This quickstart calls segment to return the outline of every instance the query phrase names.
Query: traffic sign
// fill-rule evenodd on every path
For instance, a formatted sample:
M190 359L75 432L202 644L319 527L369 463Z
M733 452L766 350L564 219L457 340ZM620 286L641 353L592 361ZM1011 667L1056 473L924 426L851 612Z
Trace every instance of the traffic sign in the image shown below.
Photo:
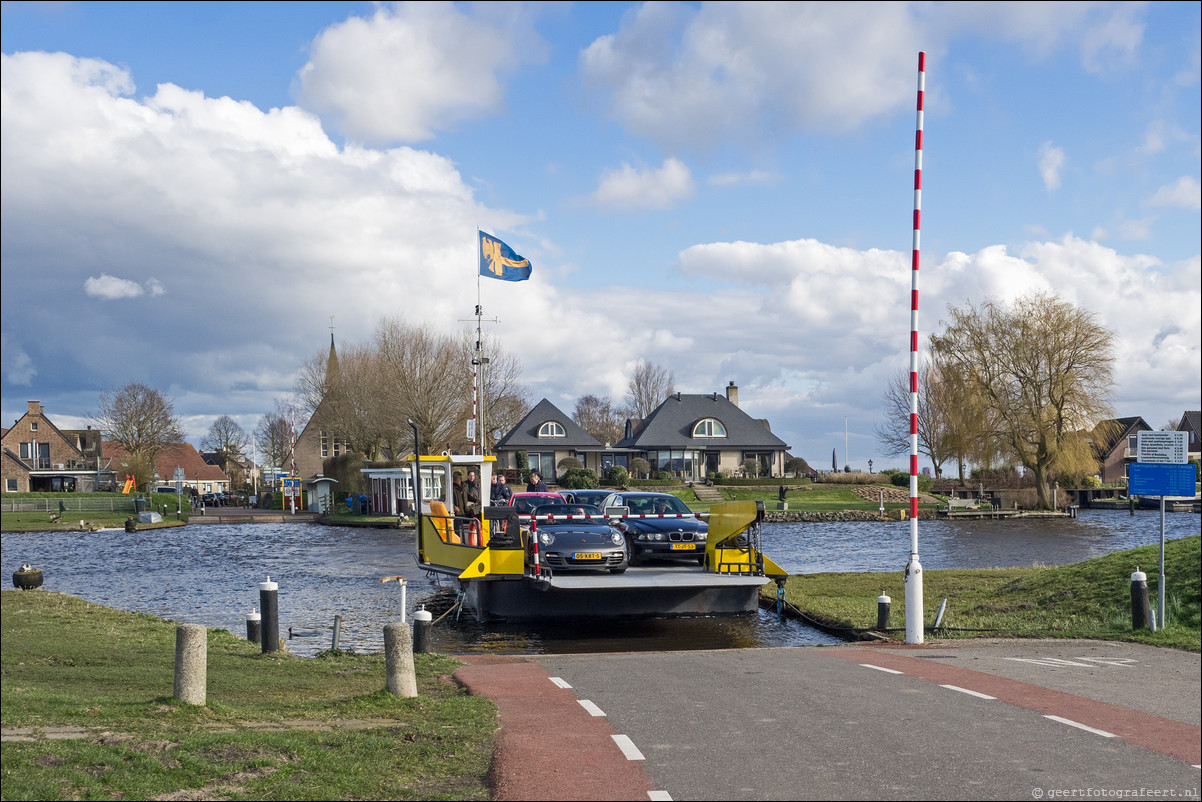
M1187 432L1182 431L1142 431L1137 433L1137 462L1146 463L1186 464L1188 460Z
M1194 465L1143 463L1136 462L1128 465L1128 493L1132 495L1147 496L1194 496L1197 478L1197 471Z

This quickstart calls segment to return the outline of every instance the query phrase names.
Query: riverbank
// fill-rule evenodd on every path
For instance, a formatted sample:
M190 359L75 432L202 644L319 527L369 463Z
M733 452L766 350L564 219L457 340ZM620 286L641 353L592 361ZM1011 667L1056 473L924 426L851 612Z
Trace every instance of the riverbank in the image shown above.
M449 679L460 662L441 655L416 655L419 697L405 700L386 693L384 655L328 652L314 658L299 658L285 652L262 656L259 647L219 629L208 630L207 705L184 705L172 698L176 624L152 616L115 610L61 594L38 590L2 592L0 610L0 717L5 743L0 757L5 799L133 798L138 799L303 799L489 799L488 776L497 711L490 699L469 696Z
M1060 567L924 570L924 617L930 638L1003 637L1049 638L1054 637L1131 641L1202 653L1202 535L1166 541L1165 554L1167 627L1156 633L1131 628L1130 575L1138 568L1146 573L1152 610L1157 609L1159 545L1143 546ZM789 577L784 590L789 614L823 631L850 639L879 636L904 640L906 615L904 571L873 573L820 573ZM885 632L877 631L878 596L891 597L891 617ZM939 629L931 627L942 600L948 600ZM775 585L765 588L764 607L775 604Z

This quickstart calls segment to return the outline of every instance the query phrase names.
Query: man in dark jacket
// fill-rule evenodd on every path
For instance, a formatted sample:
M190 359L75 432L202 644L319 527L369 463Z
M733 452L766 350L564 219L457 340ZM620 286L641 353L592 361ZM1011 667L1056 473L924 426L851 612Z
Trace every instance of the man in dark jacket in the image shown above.
M507 506L512 495L512 490L508 485L503 474L499 475L494 474L492 478L490 489L490 503L494 506Z
M527 486L526 492L541 492L545 493L550 491L538 472L532 471L530 475L530 481Z

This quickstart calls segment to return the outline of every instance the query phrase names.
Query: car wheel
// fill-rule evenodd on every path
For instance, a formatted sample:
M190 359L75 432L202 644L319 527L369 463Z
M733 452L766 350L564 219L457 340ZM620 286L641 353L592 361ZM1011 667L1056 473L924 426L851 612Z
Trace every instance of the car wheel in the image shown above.
M697 562L699 565L704 567L706 563L706 554L702 554L697 556Z

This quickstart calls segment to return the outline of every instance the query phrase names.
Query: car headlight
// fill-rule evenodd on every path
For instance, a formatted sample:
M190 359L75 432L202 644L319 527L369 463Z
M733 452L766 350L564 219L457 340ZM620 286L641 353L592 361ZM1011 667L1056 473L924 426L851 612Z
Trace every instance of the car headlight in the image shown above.
M611 540L614 545L620 545L624 543L624 537L621 532L615 531L611 533Z
M542 545L549 546L553 544L555 540L554 535L548 532L539 532L539 539Z
M699 532L695 534L695 540L699 542L705 542L707 539L707 533L703 532Z

